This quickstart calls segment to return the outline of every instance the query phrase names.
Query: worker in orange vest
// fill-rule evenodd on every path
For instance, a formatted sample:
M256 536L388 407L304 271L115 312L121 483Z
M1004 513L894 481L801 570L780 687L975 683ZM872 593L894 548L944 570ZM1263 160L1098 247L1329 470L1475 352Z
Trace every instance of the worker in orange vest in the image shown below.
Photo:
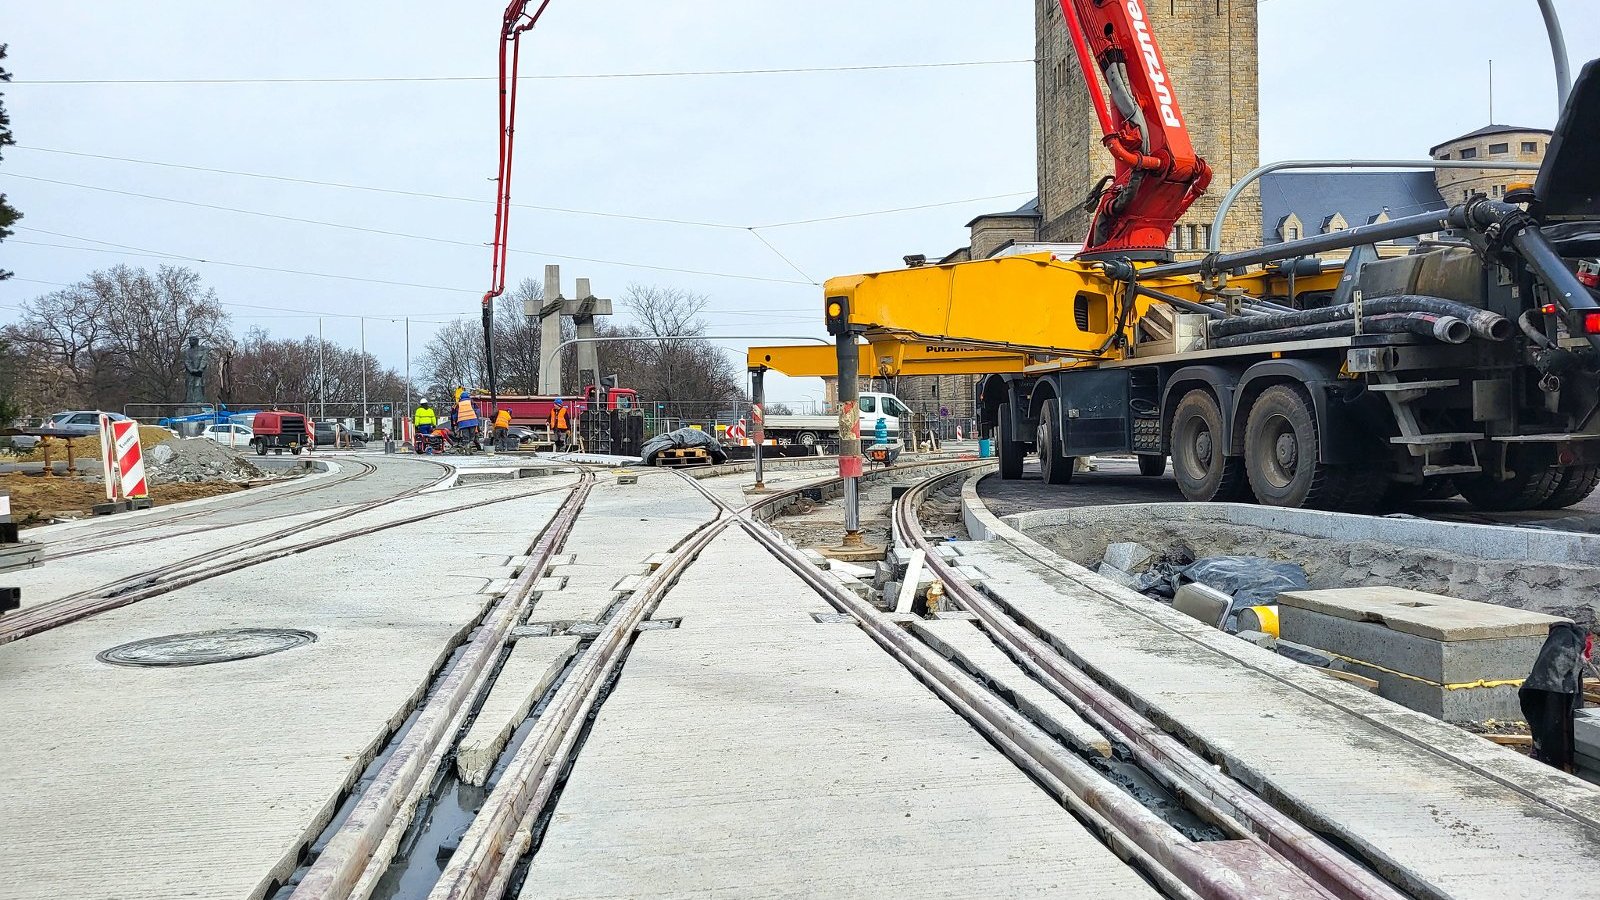
M493 419L493 446L498 449L502 447L502 443L507 435L511 422L511 414L508 409L500 408Z
M548 417L548 424L557 450L565 450L568 444L569 426L568 412L563 399L557 398L554 402Z
M465 388L458 388L455 393L456 407L452 415L454 430L458 439L470 439L473 449L481 449L478 434L481 422L470 396Z

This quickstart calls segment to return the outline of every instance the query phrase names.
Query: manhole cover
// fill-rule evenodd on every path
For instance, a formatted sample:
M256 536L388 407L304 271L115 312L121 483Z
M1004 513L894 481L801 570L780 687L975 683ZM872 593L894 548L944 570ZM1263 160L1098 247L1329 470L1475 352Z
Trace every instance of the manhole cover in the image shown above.
M114 665L152 667L198 666L263 656L315 642L318 638L314 633L298 629L244 628L171 635L134 641L105 650L96 656L100 661Z

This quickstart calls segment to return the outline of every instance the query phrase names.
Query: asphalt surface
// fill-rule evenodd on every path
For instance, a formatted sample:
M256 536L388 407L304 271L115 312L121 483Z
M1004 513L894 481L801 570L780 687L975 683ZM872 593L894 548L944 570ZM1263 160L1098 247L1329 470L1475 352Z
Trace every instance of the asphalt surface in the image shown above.
M1140 475L1134 459L1098 457L1095 462L1098 471L1077 474L1068 485L1049 485L1042 481L1036 460L1028 460L1022 480L1007 482L994 473L980 481L977 492L991 511L1000 516L1041 509L1124 504L1185 502L1170 470L1159 478ZM1600 490L1569 509L1490 514L1476 510L1459 497L1443 501L1418 502L1386 513L1402 513L1430 519L1488 524L1529 525L1575 531L1600 532Z

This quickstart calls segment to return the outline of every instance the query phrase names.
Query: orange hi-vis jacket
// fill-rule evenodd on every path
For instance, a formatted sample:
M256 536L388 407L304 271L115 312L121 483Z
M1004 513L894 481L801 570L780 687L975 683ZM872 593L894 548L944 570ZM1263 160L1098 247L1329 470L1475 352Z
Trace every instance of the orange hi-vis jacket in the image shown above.
M553 407L550 412L548 418L549 426L553 429L559 431L569 430L567 409L564 407Z
M502 409L497 412L494 421L494 426L498 428L506 428L510 426L511 422L511 413L506 409Z

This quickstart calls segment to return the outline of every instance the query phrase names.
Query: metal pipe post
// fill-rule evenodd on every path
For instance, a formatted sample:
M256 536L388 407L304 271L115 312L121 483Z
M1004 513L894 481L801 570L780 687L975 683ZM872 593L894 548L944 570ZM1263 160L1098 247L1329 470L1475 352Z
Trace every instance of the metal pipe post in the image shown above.
M1559 19L1552 0L1537 0L1545 24L1552 52L1558 98L1557 114L1558 118L1565 109L1567 99L1571 89L1571 79L1567 49Z
M1220 253L1223 229L1227 214L1238 198L1248 186L1263 176L1277 171L1296 169L1380 168L1470 169L1495 169L1512 170L1527 169L1527 163L1501 162L1482 160L1467 161L1459 160L1369 160L1347 159L1343 160L1288 160L1263 165L1246 174L1226 192L1214 216L1207 252ZM1285 244L1273 245L1281 249Z
M841 545L847 547L862 545L859 516L859 482L863 469L858 408L859 392L859 345L854 331L846 331L837 337L839 471L844 483L844 498L845 534Z
M750 369L752 402L751 411L751 433L754 444L754 462L755 480L754 491L765 491L763 466L764 424L764 379L765 367Z

